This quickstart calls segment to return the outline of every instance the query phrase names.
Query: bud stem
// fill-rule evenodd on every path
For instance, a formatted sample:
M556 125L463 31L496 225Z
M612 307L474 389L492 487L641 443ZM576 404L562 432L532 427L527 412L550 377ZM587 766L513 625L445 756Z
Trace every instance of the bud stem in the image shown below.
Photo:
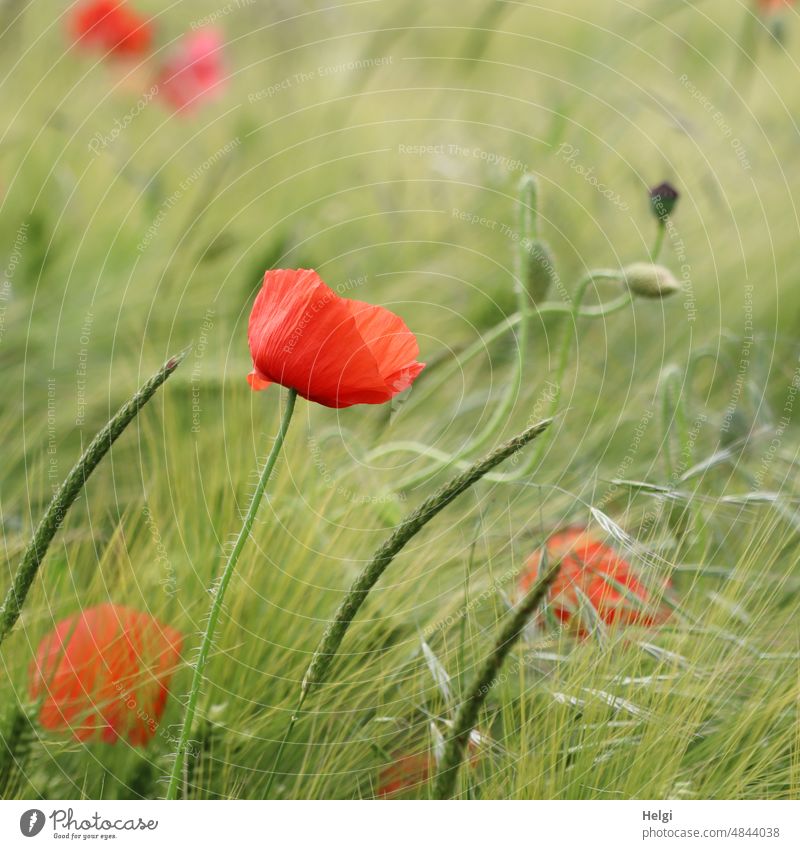
M468 362L485 351L490 344L518 325L525 317L547 314L569 314L576 318L603 318L627 307L632 301L630 293L626 293L601 305L575 309L574 304L548 303L522 313L513 314L488 331L476 342L464 351L459 357L439 371L434 382L429 382L415 398L414 403L420 403L435 393ZM421 456L430 456L438 461L438 470L450 465L461 467L466 465L464 461L415 442L390 442L371 451L364 458L365 462L370 462L377 458L395 453L415 453ZM429 477L436 470L428 469L400 481L396 484L395 489L406 489ZM529 462L502 479L506 481L516 480L528 474L537 462L532 458ZM490 478L499 481L499 475ZM615 271L617 279L621 275Z
M655 240L651 252L651 258L653 263L657 263L662 250L666 231L666 222L662 220L657 223L657 231Z
M577 324L580 313L581 306L590 285L600 280L613 280L618 281L622 279L621 271L614 269L597 269L589 272L579 281L572 304L571 315L572 321L564 321L559 349L556 374L553 382L555 387L551 396L547 415L552 417L558 409L561 397L564 378L569 358L573 329L577 334ZM549 440L545 437L535 448L527 464L518 474L526 474L537 466L540 460Z
M449 457L445 463L437 462L400 482L399 488L409 488L429 478L432 474L457 463L482 447L499 433L508 418L521 391L528 348L529 333L530 297L524 284L524 266L526 253L536 235L538 214L538 191L535 177L527 173L520 182L518 194L519 221L517 273L514 285L516 299L519 330L516 341L516 355L513 372L506 389L484 428L462 448Z

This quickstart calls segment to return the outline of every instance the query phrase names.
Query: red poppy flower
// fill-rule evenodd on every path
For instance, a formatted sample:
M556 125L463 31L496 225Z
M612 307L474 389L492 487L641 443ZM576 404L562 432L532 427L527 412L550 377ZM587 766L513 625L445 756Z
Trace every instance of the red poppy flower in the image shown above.
M127 8L122 0L94 0L78 7L72 18L72 32L79 44L119 56L141 56L149 50L152 40L152 28L146 19Z
M390 797L419 787L429 780L435 768L435 761L430 753L421 753L401 756L384 768L380 774L377 796L382 797ZM488 738L479 729L474 729L470 734L467 746L468 762L469 766L474 769L478 766L482 749L488 745Z
M377 793L379 797L391 797L418 787L428 781L433 769L433 762L429 753L415 754L402 756L385 768L380 775Z
M221 56L222 52L223 40L220 33L214 29L204 29L185 36L178 47L162 67L158 80L159 90L175 110L189 110L198 106L202 101L210 99L219 93L223 84L224 70Z
M561 569L549 592L548 599L551 608L560 621L566 624L585 602L578 591L582 594L603 622L608 625L619 624L653 626L661 623L669 616L666 606L654 604L650 593L634 574L633 568L610 547L598 541L582 528L571 528L551 536L547 543L547 551L550 562L561 561ZM541 552L536 552L529 560L520 581L520 587L524 592L534 583L538 575ZM586 636L589 632L579 627L580 636Z
M419 348L415 337L400 318L384 308L340 297L329 288L313 270L267 270L249 320L248 337L254 368L248 377L251 388L261 390L273 382L295 389L303 397L329 407L342 408L357 404L381 404L409 387L425 366L417 361Z
M785 8L793 5L797 0L758 0L759 7L762 13L767 14L773 14L780 11Z
M178 631L157 621L147 613L107 603L83 611L62 621L41 641L30 669L30 695L33 700L42 699L39 721L44 728L55 730L69 729L78 740L100 739L110 744L124 737L131 745L144 745L155 733L166 703L170 678L179 660L183 636Z

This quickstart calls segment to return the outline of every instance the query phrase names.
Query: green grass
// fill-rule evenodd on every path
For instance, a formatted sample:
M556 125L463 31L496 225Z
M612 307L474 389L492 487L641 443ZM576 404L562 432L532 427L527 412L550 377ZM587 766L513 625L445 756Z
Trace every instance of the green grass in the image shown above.
M194 351L97 469L53 544L17 628L0 650L4 740L38 642L57 620L104 599L148 610L187 634L187 663L199 641L213 583L278 425L278 390L250 393L245 325L259 277L268 266L312 266L333 286L355 280L345 294L391 307L415 330L429 368L404 405L332 411L301 401L253 535L231 585L201 699L189 798L262 797L311 652L352 579L400 519L446 478L446 473L398 494L395 483L426 465L411 453L363 459L390 441L412 440L452 453L490 419L514 368L514 334L508 334L434 393L424 392L445 362L514 310L514 244L500 225L515 226L519 171L468 154L409 155L399 145L456 145L518 160L540 178L541 226L567 290L590 268L619 266L645 258L655 235L646 188L668 177L683 193L662 258L678 277L688 265L692 291L663 302L637 302L602 321L582 320L554 431L532 474L511 483L482 481L426 527L390 566L349 632L331 682L308 701L271 792L282 798L371 797L389 760L433 748L494 639L523 564L550 530L569 523L594 523L593 506L637 542L628 558L651 580L671 573L678 610L664 628L611 631L604 642L529 631L503 668L508 675L490 694L478 728L490 741L460 778L460 791L478 798L796 798L800 792L797 460L798 430L789 390L798 363L797 132L799 20L790 17L785 51L757 32L757 66L736 57L746 9L725 0L692 3L550 0L538 4L428 3L254 4L223 17L231 76L225 98L183 121L152 102L99 157L87 148L95 132L108 133L150 85L145 70L116 67L66 49L62 26L45 0L34 0L10 28L1 20L0 235L8 258L26 224L0 331L2 474L0 493L4 590L52 491L96 431L168 354L194 343ZM150 747L88 745L34 729L2 776L5 797L118 798L161 796L191 669L177 669L167 713ZM551 378L562 317L533 320L521 391L494 445L524 428ZM225 3L139 1L137 7L158 14L162 44ZM609 484L614 478L670 485L669 458L684 471L728 447L731 453L676 485L679 509L670 511L653 493ZM564 142L629 208L610 203L557 153ZM663 372L675 365L681 406L663 413ZM318 67L389 56L382 66L319 76ZM301 71L315 76L269 97L248 97ZM145 250L137 250L165 202L180 191ZM431 672L430 652L450 677L449 703ZM746 150L752 168L744 169L716 113ZM234 145L185 190L179 186L232 141ZM454 208L499 223L485 227L458 219ZM739 372L744 338L753 333L747 368ZM780 495L741 503L730 497L754 492ZM614 284L602 284L589 299L614 297ZM688 504L690 529L673 521Z

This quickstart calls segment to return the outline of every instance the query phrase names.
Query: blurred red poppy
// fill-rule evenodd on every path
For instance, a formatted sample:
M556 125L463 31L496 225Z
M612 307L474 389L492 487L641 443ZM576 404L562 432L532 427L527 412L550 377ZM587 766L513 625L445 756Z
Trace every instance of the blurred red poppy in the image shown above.
M632 566L610 547L600 542L583 528L571 528L550 537L546 545L549 562L560 560L561 569L550 590L548 600L550 607L561 622L567 624L587 600L601 621L608 625L619 624L652 626L663 623L670 613L665 605L655 603L650 593L634 573ZM537 551L528 561L520 582L520 589L526 591L537 579L542 551ZM580 636L587 636L589 631L579 626Z
M70 730L78 740L99 739L110 744L125 738L131 745L145 745L155 733L166 704L169 683L180 656L182 636L178 631L159 622L148 614L133 609L105 603L59 622L53 631L42 640L30 669L30 695L33 700L42 699L39 721L44 728L52 730Z
M261 390L273 382L295 389L303 397L328 407L342 408L357 404L381 404L411 386L425 365L416 361L419 351L416 339L401 318L384 308L340 297L329 288L313 270L267 270L249 320L248 337L254 368L248 377L251 388Z
M429 780L435 768L435 761L430 753L402 755L382 770L376 795L380 797L390 797L419 787ZM489 739L481 730L473 729L467 742L468 763L471 768L475 769L479 764L482 751L489 746Z
M220 93L223 84L224 72L222 57L223 38L216 29L208 28L186 35L173 53L162 66L157 82L160 92L175 110L189 111Z
M780 11L785 8L795 4L796 0L758 0L758 6L762 13L771 14Z
M404 755L386 767L380 774L377 796L385 798L409 791L427 782L432 772L433 762L429 753Z
M78 7L73 14L71 26L74 37L80 45L97 49L118 56L138 57L148 52L152 42L152 28L147 19L129 9L122 0L93 0Z

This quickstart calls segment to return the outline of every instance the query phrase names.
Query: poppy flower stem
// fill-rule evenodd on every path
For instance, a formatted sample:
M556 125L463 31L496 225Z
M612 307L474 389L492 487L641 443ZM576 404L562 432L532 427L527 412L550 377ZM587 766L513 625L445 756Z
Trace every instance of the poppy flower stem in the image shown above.
M170 358L107 423L91 442L52 498L25 552L0 610L0 645L4 641L18 620L24 603L51 541L61 525L68 510L84 486L88 478L117 439L159 388L176 369L188 353L188 349Z
M185 763L196 712L199 694L222 608L225 593L232 577L242 551L250 535L259 507L278 457L281 451L294 409L297 396L296 390L290 389L287 395L286 405L276 437L255 489L242 526L226 563L218 585L213 593L213 598L194 668L192 680L166 795L166 799L173 800L177 798Z
M500 634L491 653L485 660L474 680L467 697L459 706L451 734L446 743L434 784L433 794L435 799L448 799L453 796L457 777L471 733L477 722L479 712L489 693L497 683L499 672L507 656L521 635L528 621L544 600L561 567L559 560L533 587L510 617Z

